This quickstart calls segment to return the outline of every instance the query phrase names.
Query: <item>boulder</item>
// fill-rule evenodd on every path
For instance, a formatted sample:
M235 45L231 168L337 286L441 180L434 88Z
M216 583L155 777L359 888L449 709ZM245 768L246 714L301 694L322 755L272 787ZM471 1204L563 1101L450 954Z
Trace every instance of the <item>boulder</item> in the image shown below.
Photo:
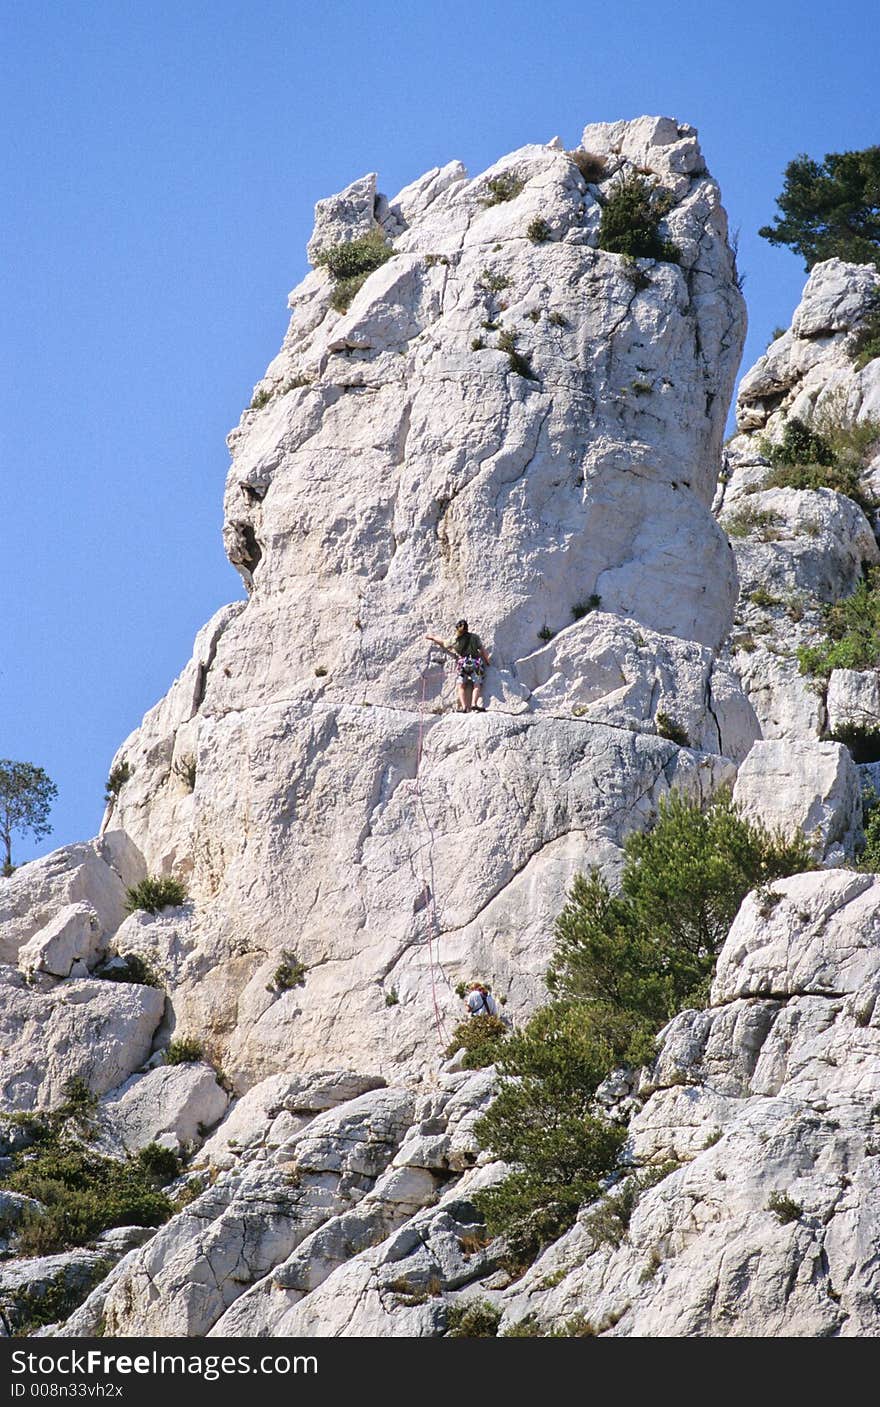
M160 1066L143 1074L136 1074L102 1099L99 1112L106 1139L119 1151L133 1153L167 1135L173 1135L177 1145L185 1147L201 1140L221 1119L229 1101L228 1094L219 1086L214 1069L203 1061Z
M19 950L18 965L25 972L44 972L61 978L69 976L75 963L82 962L89 971L104 953L101 924L95 910L88 904L66 905Z
M834 735L858 742L872 743L875 748L880 740L880 673L876 670L862 671L838 669L832 671L828 681L826 704L829 731Z
M93 980L72 980L46 991L33 990L18 973L0 968L0 1108L11 1112L50 1108L64 1102L66 1084L73 1076L84 1080L94 1094L101 1095L127 1078L149 1055L154 1032L163 1015L165 994L149 986Z
M733 795L736 803L746 817L790 835L800 828L811 842L819 856L852 855L858 839L861 825L861 798L858 772L846 747L840 743L800 740L767 740L755 744L738 773Z
M130 838L115 836L67 846L17 868L11 876L0 880L0 962L16 963L19 949L47 925L55 922L60 909L76 905L86 905L94 911L98 926L94 931L97 940L112 934L124 919L126 912L126 887L138 881L146 872L143 860Z

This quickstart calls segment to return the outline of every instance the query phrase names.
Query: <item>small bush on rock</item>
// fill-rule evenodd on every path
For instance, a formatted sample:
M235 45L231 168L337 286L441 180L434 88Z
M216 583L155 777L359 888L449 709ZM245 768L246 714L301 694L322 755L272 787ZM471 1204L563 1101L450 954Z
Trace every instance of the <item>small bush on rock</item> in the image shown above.
M746 506L730 514L721 524L729 537L743 538L754 534L760 541L769 541L778 538L782 520L778 514L771 510L761 510L750 505Z
M180 1172L181 1160L174 1151L154 1142L147 1145L136 1154L136 1161L150 1179L163 1186L174 1180Z
M606 251L636 258L644 257L667 262L679 262L681 252L675 244L659 235L659 224L671 207L670 194L651 185L638 173L631 173L618 180L604 199L598 237L598 247Z
M527 236L529 240L535 243L549 242L552 238L552 230L548 222L544 219L540 217L536 217L529 224L526 231Z
M455 1029L445 1055L448 1060L462 1048L466 1053L462 1062L464 1069L477 1069L495 1063L501 1053L501 1047L508 1034L508 1029L504 1021L499 1017L487 1014L465 1018Z
M874 498L862 488L861 479L869 454L880 437L880 424L869 420L850 425L840 417L828 416L822 421L821 428L811 428L795 416L786 422L779 444L764 443L761 448L773 467L762 483L761 488L790 488L798 490L828 489L848 496L868 513L875 507Z
M823 619L829 637L819 645L801 647L797 653L801 673L825 678L835 669L869 670L880 664L880 569L874 568L868 572L850 597L822 608Z
M880 357L880 308L876 308L870 315L864 323L858 328L851 341L849 349L856 369L861 370L873 360Z
M125 783L129 780L132 774L131 767L127 761L122 761L114 766L111 770L106 784L104 798L107 804L116 799Z
M656 716L656 728L658 736L683 747L690 747L691 743L687 731L668 715L659 710Z
M767 1210L775 1214L780 1223L784 1225L798 1220L803 1214L803 1207L786 1194L775 1191L768 1197Z
M170 1042L164 1053L164 1064L169 1065L176 1065L190 1063L197 1063L203 1059L203 1048L201 1042L197 1038L189 1037L183 1037Z
M335 283L330 302L336 311L343 312L347 310L355 295L370 274L395 255L393 248L387 244L380 231L376 230L360 238L336 245L319 253L315 260L315 265L326 269Z
M129 913L141 910L155 914L167 907L178 907L186 902L187 892L183 883L172 876L149 876L138 884L127 889L126 894L126 908Z
M283 960L275 970L269 990L288 990L305 985L305 979L308 968L292 954L283 954Z
M502 1314L501 1309L485 1299L472 1299L463 1304L452 1305L446 1311L446 1337L478 1338L483 1337L496 1337Z
M588 184L595 184L603 180L607 173L607 162L606 157L579 149L574 149L565 153L575 165Z
M601 607L601 596L597 593L593 593L584 601L578 601L571 608L572 616L576 621L582 619L591 613L597 610Z
M3 1176L2 1186L39 1200L45 1210L28 1215L17 1238L20 1255L45 1255L90 1242L103 1230L124 1225L160 1226L172 1213L171 1202L160 1189L155 1175L136 1159L121 1161L105 1157L56 1131L35 1149L15 1156L13 1170Z
M872 786L865 787L862 794L863 816L864 846L859 857L858 868L863 871L873 873L880 873L880 799Z
M487 185L487 194L483 199L483 205L490 207L515 199L523 190L525 182L512 173L503 173L488 180Z
M95 970L94 975L102 980L133 983L161 989L164 984L150 965L139 954L128 954L120 958L115 959Z

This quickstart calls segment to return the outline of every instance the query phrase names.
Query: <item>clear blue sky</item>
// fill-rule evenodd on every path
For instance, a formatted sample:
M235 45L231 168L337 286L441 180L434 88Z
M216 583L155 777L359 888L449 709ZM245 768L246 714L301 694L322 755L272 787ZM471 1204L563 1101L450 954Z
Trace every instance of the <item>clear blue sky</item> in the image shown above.
M0 471L3 513L0 672L0 756L40 763L60 786L52 836L36 846L19 842L17 860L96 833L110 756L184 665L195 632L219 605L242 594L221 547L222 493L228 458L224 441L285 332L287 291L303 276L314 202L374 168L389 195L428 168L458 157L473 174L518 145L559 135L574 146L585 122L664 113L695 124L739 239L752 327L743 365L752 364L775 325L787 323L804 281L799 259L756 238L756 229L773 215L785 164L795 155L864 147L879 141L876 3L852 0L835 7L809 0L601 3L568 0L324 3L167 0L32 0L0 4L3 108Z

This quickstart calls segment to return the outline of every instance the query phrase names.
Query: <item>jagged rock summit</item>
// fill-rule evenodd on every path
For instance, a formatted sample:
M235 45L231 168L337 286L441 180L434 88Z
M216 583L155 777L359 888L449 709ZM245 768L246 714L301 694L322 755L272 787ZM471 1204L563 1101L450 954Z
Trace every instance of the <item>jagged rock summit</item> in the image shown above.
M744 332L744 311L717 186L707 174L694 130L664 117L587 127L580 149L527 145L471 180L458 162L430 172L388 201L369 175L318 207L311 258L367 238L388 253L341 310L332 273L318 266L292 294L290 331L229 442L233 457L226 490L225 543L248 588L248 601L225 608L200 634L192 664L116 757L132 770L107 821L140 848L148 870L187 874L194 909L171 922L129 922L118 938L152 960L170 987L177 1023L199 1029L241 1084L299 1063L416 1068L431 1061L457 1006L453 985L480 971L525 1011L538 995L554 915L577 868L614 862L624 831L646 822L671 783L707 796L759 735L749 704L712 652L729 629L737 587L731 549L711 514L723 423ZM627 258L597 247L602 205L623 175L640 171L666 193L661 233L678 247L679 263ZM492 651L485 718L448 716L454 693L441 656L429 654L425 630L447 635L464 614ZM305 987L278 991L272 976L288 949L309 968ZM691 750L657 735L665 716L685 731Z

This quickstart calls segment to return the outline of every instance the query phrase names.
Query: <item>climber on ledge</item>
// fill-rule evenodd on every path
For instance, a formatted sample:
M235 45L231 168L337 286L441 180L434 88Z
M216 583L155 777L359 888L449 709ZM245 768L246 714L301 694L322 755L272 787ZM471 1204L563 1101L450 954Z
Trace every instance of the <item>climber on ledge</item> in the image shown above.
M465 999L469 1017L486 1016L498 1017L499 1013L498 1003L485 984L478 982L472 982L467 989L467 994Z
M469 632L467 620L460 619L455 626L456 636L447 642L428 634L426 638L457 659L458 691L458 712L486 711L482 701L482 692L485 669L490 663L490 657L484 648L479 636Z

